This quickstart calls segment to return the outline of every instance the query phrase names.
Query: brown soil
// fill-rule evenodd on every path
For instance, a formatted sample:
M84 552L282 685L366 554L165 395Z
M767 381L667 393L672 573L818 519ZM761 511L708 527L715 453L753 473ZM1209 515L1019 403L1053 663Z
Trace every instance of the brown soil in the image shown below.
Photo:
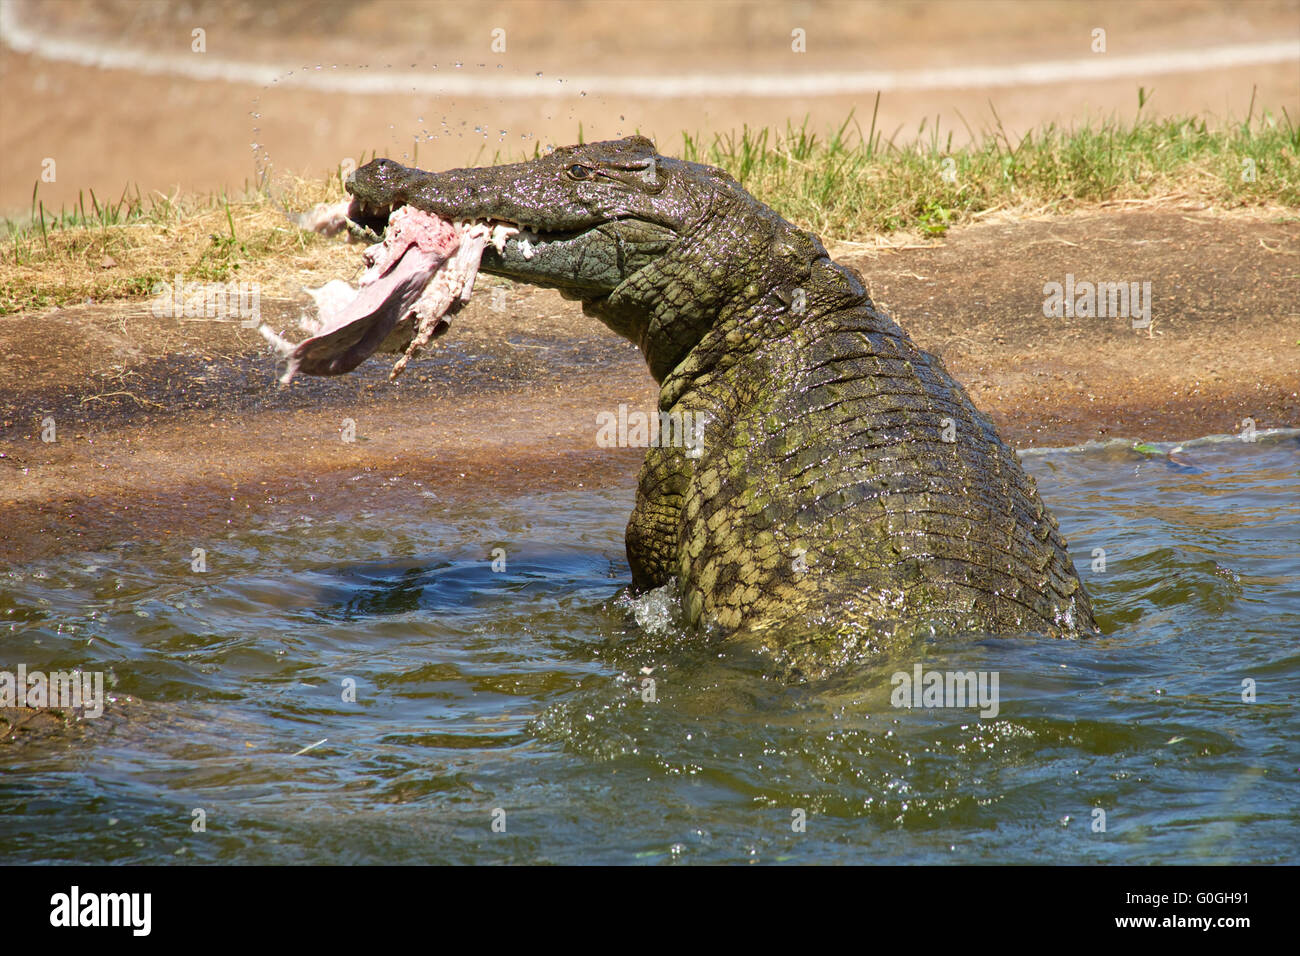
M1294 293L1300 273L1300 216L1216 215L1207 210L1156 209L1094 212L1062 219L977 226L952 234L944 244L857 261L879 303L888 308L921 346L939 355L981 408L988 411L1006 440L1018 447L1067 445L1114 437L1172 440L1240 430L1243 417L1253 417L1258 428L1300 424L1300 312ZM1151 329L1136 331L1128 318L1046 318L1043 313L1045 283L1065 281L1068 273L1078 281L1151 282Z
M941 0L872 3L844 0L754 4L722 0L652 3L631 0L549 3L524 0L473 4L294 0L211 0L182 4L111 0L15 4L21 21L49 36L138 50L138 63L175 54L302 67L359 67L389 73L461 70L480 77L542 74L556 79L554 97L361 95L147 75L123 69L99 69L0 51L0 214L26 215L46 160L57 162L55 182L41 182L39 194L48 212L96 196L116 202L124 187L201 194L241 186L255 177L254 141L268 152L274 169L317 179L365 151L403 159L426 130L438 138L419 142L418 165L428 168L483 164L498 150L511 157L542 143L574 143L580 127L588 140L644 132L675 153L683 130L701 137L749 126L782 128L807 116L818 134L842 124L852 111L864 130L871 124L875 95L656 98L584 92L559 79L587 74L669 75L686 72L805 73L995 65L1091 57L1092 29L1105 28L1108 57L1274 40L1300 35L1300 6L1293 0L1224 3L1187 0L1059 0L1052 2ZM1293 63L1017 87L903 90L883 94L876 129L905 142L916 136L921 118L960 145L975 131L1001 124L1012 139L1041 124L1075 125L1086 119L1134 115L1139 86L1152 94L1143 116L1199 114L1242 119L1251 107L1296 115L1300 77ZM507 30L507 53L492 54L490 30ZM206 53L190 53L191 30L206 30ZM806 53L791 51L791 30L806 30Z
M507 309L493 312L490 291L481 290L444 338L394 385L381 358L340 379L304 379L280 389L260 335L235 323L155 319L144 304L86 305L0 319L0 357L7 374L0 392L0 563L21 563L65 552L174 537L187 560L189 537L283 508L326 510L402 507L417 479L446 499L506 496L534 490L633 485L642 452L595 447L595 415L623 403L651 410L657 393L638 352L553 293L508 285ZM1260 428L1300 425L1300 313L1293 298L1300 266L1300 224L1295 217L1166 208L1104 209L1063 219L982 224L955 230L941 241L878 249L841 245L835 253L862 270L876 297L924 348L934 351L1015 446L1066 445L1109 436L1169 440L1236 431L1247 416ZM1154 302L1150 335L1125 319L1043 318L1043 285L1069 274L1080 280L1151 281ZM280 328L290 327L305 299L262 302L264 314ZM57 441L42 442L42 421L54 419ZM340 428L354 419L357 441L344 443Z
M31 744L44 746L52 739L59 739L64 746L73 747L88 733L112 728L120 724L124 710L133 714L163 712L160 708L152 708L129 695L107 694L108 700L103 714L98 717L86 717L83 709L35 708L21 706L0 708L0 744L10 748ZM13 757L13 750L6 750L7 756Z

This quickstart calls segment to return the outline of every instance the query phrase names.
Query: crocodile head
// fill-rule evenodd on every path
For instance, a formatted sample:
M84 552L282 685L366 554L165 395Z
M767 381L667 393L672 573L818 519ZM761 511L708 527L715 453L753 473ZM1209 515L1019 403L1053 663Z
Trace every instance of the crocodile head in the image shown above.
M585 311L640 346L656 379L661 381L723 315L758 306L772 294L789 304L789 291L809 275L812 263L827 256L818 239L796 229L749 195L725 171L658 155L650 139L635 137L561 148L525 163L431 173L379 158L354 172L345 183L353 198L349 218L379 231L393 210L407 204L447 219L493 221L517 227L521 231L500 247L486 250L479 268L489 273L560 290L566 297L582 300Z

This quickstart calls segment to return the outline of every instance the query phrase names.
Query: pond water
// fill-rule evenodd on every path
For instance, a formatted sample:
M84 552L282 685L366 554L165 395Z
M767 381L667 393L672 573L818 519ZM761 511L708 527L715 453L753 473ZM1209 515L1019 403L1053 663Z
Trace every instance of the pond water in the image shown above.
M1023 455L1068 539L1106 636L1081 642L1017 636L933 640L827 680L794 684L771 679L764 658L680 633L664 593L629 601L622 537L634 489L556 493L452 507L415 485L409 509L329 518L294 513L204 540L206 573L192 571L190 546L133 544L0 573L0 669L103 671L114 694L138 697L81 739L0 749L0 862L656 863L691 862L1300 863L1300 438L1294 430L1245 441L1209 439L1139 452L1119 444ZM982 716L978 707L894 708L895 675L920 665L927 671L997 674L998 713Z

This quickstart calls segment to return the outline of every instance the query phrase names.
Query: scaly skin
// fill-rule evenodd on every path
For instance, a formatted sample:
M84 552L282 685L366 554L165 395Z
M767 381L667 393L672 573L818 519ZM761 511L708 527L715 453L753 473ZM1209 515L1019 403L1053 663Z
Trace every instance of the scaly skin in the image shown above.
M635 137L562 149L527 163L433 174L377 159L349 178L354 218L381 224L385 210L405 202L449 218L492 218L530 226L539 234L484 255L483 271L551 287L583 302L585 311L640 346L661 389L660 411L704 415L703 441L697 456L682 446L649 449L626 538L636 588L654 588L676 579L688 623L752 641L798 672L822 673L917 634L1033 632L1070 636L1095 632L1089 599L1074 571L1058 527L1013 453L937 359L916 347L898 325L875 309L857 273L830 260L820 240L780 218L719 169L658 156L650 140Z

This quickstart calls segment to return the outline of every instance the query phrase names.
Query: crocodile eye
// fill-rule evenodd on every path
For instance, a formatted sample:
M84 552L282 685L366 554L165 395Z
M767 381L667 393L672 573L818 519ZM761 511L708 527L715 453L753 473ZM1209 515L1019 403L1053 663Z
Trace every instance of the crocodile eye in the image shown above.
M589 178L591 171L589 168L579 164L569 166L567 171L570 177L579 180L583 180Z

